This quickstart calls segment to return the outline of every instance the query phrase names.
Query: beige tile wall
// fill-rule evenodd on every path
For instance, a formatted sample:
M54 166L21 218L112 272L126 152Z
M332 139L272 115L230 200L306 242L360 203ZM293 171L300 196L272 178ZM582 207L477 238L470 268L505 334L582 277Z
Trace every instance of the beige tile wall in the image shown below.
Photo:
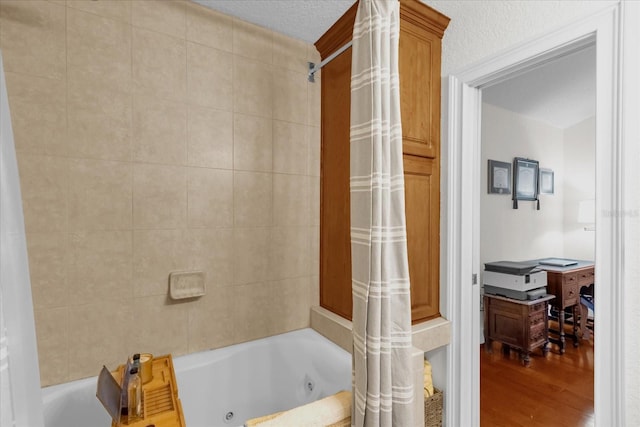
M313 46L209 10L188 1L0 1L0 45L4 61L21 178L41 370L43 386L96 375L103 363L113 368L134 351L183 354L222 346L309 326L309 307L318 301L319 151L319 85L306 82L306 61L319 59ZM207 295L194 301L174 302L167 297L169 272L180 270L205 270Z

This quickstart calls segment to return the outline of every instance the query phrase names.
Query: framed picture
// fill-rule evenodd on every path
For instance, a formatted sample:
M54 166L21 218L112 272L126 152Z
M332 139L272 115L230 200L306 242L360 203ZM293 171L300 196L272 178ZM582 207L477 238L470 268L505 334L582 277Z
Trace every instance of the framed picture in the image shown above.
M488 194L511 194L511 165L510 163L493 160L488 160Z
M547 194L554 195L554 172L550 169L540 168L539 175L539 190L540 194Z
M514 158L514 164L513 183L514 189L513 193L514 209L518 208L517 200L534 201L538 201L538 185L539 165L539 161L522 158Z

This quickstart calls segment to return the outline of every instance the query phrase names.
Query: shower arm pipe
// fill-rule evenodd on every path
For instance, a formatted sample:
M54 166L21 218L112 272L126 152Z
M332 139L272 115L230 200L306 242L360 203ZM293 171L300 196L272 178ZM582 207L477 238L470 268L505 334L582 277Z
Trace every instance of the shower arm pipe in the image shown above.
M314 74L346 50L352 46L353 41L350 41L338 49L317 65L312 62L308 62L308 71L309 69L308 78L308 82L315 82Z

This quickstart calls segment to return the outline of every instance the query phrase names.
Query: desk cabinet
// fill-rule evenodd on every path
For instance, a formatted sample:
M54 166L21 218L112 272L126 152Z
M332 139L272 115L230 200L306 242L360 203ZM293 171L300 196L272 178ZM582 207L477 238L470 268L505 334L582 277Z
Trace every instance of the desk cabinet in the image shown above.
M580 306L580 288L594 284L595 268L593 263L580 260L576 266L561 267L539 266L547 271L547 288L548 292L556 297L551 304L558 309L558 331L551 331L558 334L558 339L551 339L551 341L558 344L562 355L565 351L566 341L564 328L565 318L565 309L571 307L573 310L574 321L577 317L576 309ZM574 346L578 346L578 322L573 321L573 333L568 335L573 339ZM581 329L583 329L585 320L582 319Z
M501 342L507 350L511 348L519 349L521 361L525 367L530 365L530 353L540 347L545 357L548 352L548 301L555 297L549 296L533 301L522 301L494 295L484 295L485 324L484 322L485 350L491 353L493 341Z

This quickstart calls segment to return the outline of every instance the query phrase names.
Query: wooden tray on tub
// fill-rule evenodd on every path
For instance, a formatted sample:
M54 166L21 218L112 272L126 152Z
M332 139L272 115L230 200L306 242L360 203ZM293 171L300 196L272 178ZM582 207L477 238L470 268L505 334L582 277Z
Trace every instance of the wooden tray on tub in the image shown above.
M112 422L112 427L132 426L133 427L146 427L150 425L157 427L185 427L184 415L178 393L177 383L175 377L172 356L170 354L153 358L152 363L152 371L153 379L146 384L142 384L143 394L143 419L133 422L130 425L125 415L120 423ZM125 365L120 365L115 372L112 373L115 379L121 384L125 367Z

